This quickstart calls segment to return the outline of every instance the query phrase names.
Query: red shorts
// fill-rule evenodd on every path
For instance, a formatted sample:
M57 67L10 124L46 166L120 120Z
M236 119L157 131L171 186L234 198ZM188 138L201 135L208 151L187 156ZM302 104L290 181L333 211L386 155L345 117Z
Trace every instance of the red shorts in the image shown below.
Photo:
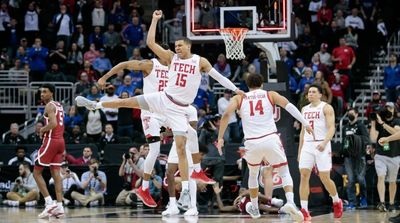
M60 167L62 163L65 149L65 144L64 139L57 139L45 138L42 145L39 150L37 156L35 160L35 165L48 167L49 166L55 166Z

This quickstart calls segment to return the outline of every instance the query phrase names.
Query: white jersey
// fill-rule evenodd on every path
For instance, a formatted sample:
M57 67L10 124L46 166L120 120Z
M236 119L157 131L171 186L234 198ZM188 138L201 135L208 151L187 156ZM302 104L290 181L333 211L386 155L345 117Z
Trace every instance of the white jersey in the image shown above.
M307 120L314 131L315 139L314 139L312 135L305 132L304 137L304 141L319 141L324 140L328 132L328 128L326 123L326 119L323 110L326 103L321 101L321 103L317 106L312 108L311 104L309 104L304 107L302 111L303 117Z
M242 100L240 107L240 113L241 115L244 134L246 140L251 139L260 138L267 135L278 132L276 126L274 119L274 105L272 104L267 91L260 89L252 91L245 94L246 95Z
M201 81L200 62L200 56L193 54L191 58L185 59L180 59L175 53L171 62L169 72L168 74L170 78L166 87L165 92L175 100L181 103L186 104L191 104L196 96Z
M159 60L154 58L150 60L153 62L153 67L150 73L144 78L143 89L143 93L146 94L162 91L163 91L167 84L168 80L168 66L166 66L162 64L158 61Z

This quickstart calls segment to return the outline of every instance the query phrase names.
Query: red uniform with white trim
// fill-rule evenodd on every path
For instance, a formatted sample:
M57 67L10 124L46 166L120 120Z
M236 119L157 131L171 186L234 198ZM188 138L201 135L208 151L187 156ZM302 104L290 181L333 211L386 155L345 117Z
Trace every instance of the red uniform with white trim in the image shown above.
M38 152L37 156L35 160L35 164L41 166L53 166L57 167L61 166L63 160L63 156L65 148L65 144L63 134L64 136L64 111L62 106L59 102L52 101L48 102L53 105L56 109L56 113L55 115L57 123L57 126L43 135L43 142ZM49 124L48 123L48 119L45 115L45 125Z
M324 112L323 111L324 107L327 103L322 102L315 107L310 104L306 105L302 110L303 117L307 120L314 131L315 139L312 135L305 132L303 140L303 145L301 149L299 161L299 168L303 169L301 168L312 169L316 164L319 171L330 171L332 167L331 150L331 144L329 141L325 148L321 153L316 147L323 141L325 137L328 133L328 129Z
M242 100L240 106L240 111L245 139L245 155L243 156L249 165L260 165L264 159L275 168L287 164L287 160L279 135L278 135L273 113L274 109L274 104L272 104L267 91L258 88L257 90L251 91L245 94L246 95Z

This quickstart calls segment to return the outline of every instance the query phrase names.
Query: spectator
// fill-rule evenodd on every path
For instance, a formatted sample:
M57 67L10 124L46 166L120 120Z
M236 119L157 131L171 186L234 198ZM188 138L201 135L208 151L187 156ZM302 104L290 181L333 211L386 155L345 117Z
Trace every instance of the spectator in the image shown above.
M204 89L199 88L197 92L197 94L193 102L197 109L201 109L208 110L208 95L207 91L202 90Z
M87 146L88 147L84 147L83 151L83 155L82 157L76 158L69 154L66 154L65 158L68 163L68 164L73 165L79 165L81 166L88 165L90 160L95 157L92 157L93 154L92 149L91 147Z
M40 197L38 189L35 180L31 171L30 170L30 165L27 163L21 163L19 166L19 178L18 176L13 184L12 184L10 193L9 191L6 196L8 200L3 201L3 203L12 206L18 206L24 204L27 206L35 206Z
M39 34L39 13L37 9L37 6L35 2L31 2L28 4L28 8L25 14L24 19L24 33L29 45L33 44L34 40Z
M46 73L44 77L44 81L53 82L63 82L67 81L67 77L65 75L59 68L59 64L55 63L54 62L51 66L51 70L47 72Z
M298 47L295 42L291 41L286 41L288 42L278 42L277 45L279 48L284 48L287 52L289 56L293 56L294 52L295 51L299 48ZM304 33L303 34L304 36Z
M101 93L96 85L92 85L90 89L90 91L86 97L88 99L92 101L97 101L98 103L103 96L103 94Z
M345 20L344 16L343 11L339 9L340 10L337 10L335 14L335 18L333 19L336 23L337 27L342 30L343 28L344 30L346 26L345 24Z
M108 123L112 125L113 129L117 129L118 114L118 110L116 107L115 109L109 108L104 108L102 109L106 116L107 120ZM100 102L117 100L118 98L118 96L114 94L115 88L113 85L108 85L106 88L106 95L100 98Z
M100 142L101 145L104 150L105 145L110 144L117 144L119 142L118 137L118 136L114 134L114 130L112 125L110 124L106 124L105 127L105 134L101 137Z
M66 143L71 144L83 144L88 143L88 141L87 137L83 135L81 129L80 125L77 125L73 126L72 130L68 137L66 141Z
M91 6L90 2L88 2L85 0L76 0L74 7L73 15L75 25L76 24L83 24L79 26L83 27L82 26L82 25L85 27L90 27L91 25L91 11L90 13Z
M8 39L6 37L5 27L2 25L5 23L9 23L11 19L10 14L9 16L8 6L6 2L1 2L0 9L0 38L2 41L0 41L0 49L1 49L8 46L9 44L9 42L8 41L4 41L4 40Z
M135 91L135 86L132 82L132 77L129 75L125 75L124 78L123 85L120 85L117 90L116 93L116 95L120 96L122 92L126 91L127 93L128 91L129 96L133 96Z
M78 47L82 50L86 49L89 45L88 43L88 39L86 35L84 33L83 26L80 24L78 24L77 23L75 32L73 34L72 38L72 42L73 42L77 43Z
M296 64L293 68L292 72L291 73L294 78L295 78L296 82L300 81L300 80L304 75L305 67L306 69L303 59L299 58L296 59Z
M313 47L315 46L316 42L315 38L311 33L310 27L306 26L302 35L300 35L297 41L297 44L299 47L297 51L297 53L303 57L306 62L310 61L311 56L313 52Z
M375 167L378 178L377 187L380 201L377 207L378 210L382 212L395 211L394 201L397 188L396 184L399 167L400 153L400 148L398 145L398 140L383 144L376 143L376 153L374 157ZM400 120L394 116L395 105L391 102L387 102L385 106L386 112L380 114L385 116L376 115L376 119L371 120L370 138L372 142L377 142L380 138L389 136L398 130L395 130L400 127ZM385 199L385 180L389 181L389 209L386 208Z
M297 105L298 109L301 110L305 105L309 104L308 98L307 97L309 88L311 84L312 83L306 83L304 86L304 90L301 94L300 92L299 99Z
M345 90L346 86L344 82L341 79L342 76L339 73L335 72L334 75L335 80L334 81L330 86L332 94L332 105L335 111L335 117L342 117L343 113L344 110L346 106L345 95Z
M286 64L287 68L288 74L290 74L292 69L293 69L294 63L292 59L287 56L287 51L283 48L281 48L279 49L280 59Z
M143 72L140 70L137 71L133 70L127 75L130 75L132 79L132 84L134 87L134 95L142 94L143 84Z
M112 68L111 62L105 55L105 50L106 49L102 48L98 51L100 51L100 55L93 61L93 68L102 76Z
M16 53L16 59L20 59L22 65L23 64L29 64L29 58L26 51L24 47L20 46L19 46Z
M140 157L139 153L136 147L131 147L128 153L122 156L122 162L119 169L119 177L123 177L124 181L123 190L119 194L116 199L116 205L129 205L132 203L132 199L130 197L131 190L140 187L140 179L143 175L143 171L144 159Z
M332 103L332 92L329 85L327 81L326 82L324 76L323 72L319 71L317 71L315 75L313 83L316 84L320 85L322 89L322 96L321 100L330 104Z
M81 74L83 72L85 72L88 76L88 81L91 82L96 81L98 78L98 76L95 70L92 69L92 66L90 61L86 60L84 60L83 69L79 71L77 76L77 80L80 80Z
M238 121L236 115L236 114L230 116L227 129L225 132L224 137L225 142L237 141L239 138L239 126L237 122ZM227 108L230 102L231 97L232 99L232 94L231 90L227 89L224 92L224 93L223 97L219 98L217 104L218 102L218 114L223 115Z
M320 71L324 74L324 78L327 77L328 77L329 72L327 68L324 64L321 63L320 58L318 53L315 53L312 58L311 61L311 63L309 67L311 67L314 75L319 71Z
M138 46L136 49L135 47L132 51L132 56L128 59L131 60L143 60L143 57L141 55L140 49Z
M385 93L387 101L394 102L395 102L397 98L400 94L400 67L397 62L397 55L396 55L392 53L392 54L389 55L389 64L388 66L384 68L384 83Z
M67 13L67 7L65 4L61 4L60 7L60 12L53 17L53 22L52 20L57 37L57 41L62 40L64 41L65 45L63 50L65 51L70 47L71 39L73 32L74 25L73 24L73 20L71 16Z
M122 24L127 21L127 16L125 10L122 6L120 1L116 1L113 3L113 7L110 13L109 22L111 24L113 24L117 27L115 27L118 32L121 31Z
M120 137L128 137L132 138L134 133L133 126L133 116L132 118L133 109L129 108L119 108L118 111L118 122L117 135ZM125 91L122 91L120 97L122 99L129 98L130 96L129 92Z
M344 36L345 39L348 46L352 47L354 51L357 50L358 46L358 34L355 32L353 27L352 26L348 26L347 28L347 32Z
M29 63L31 71L30 76L31 74L32 81L42 81L47 68L46 61L48 54L48 49L44 47L41 46L42 42L40 38L36 38L35 41L34 45L30 48L28 49L27 54L29 59Z
M348 122L343 128L342 135L343 133L344 138L342 146L342 154L344 157L344 163L348 179L347 187L347 195L349 200L349 204L346 209L355 209L355 205L357 205L356 192L356 187L355 182L357 181L360 187L360 208L367 208L367 196L365 176L366 170L366 152L367 145L370 145L369 133L366 127L361 120L358 120L358 112L357 108L350 108L348 112Z
M301 36L304 32L305 25L303 23L301 18L297 16L295 18L295 39L297 39L300 34Z
M72 43L70 50L68 53L66 68L67 71L68 69L69 76L73 76L74 82L76 79L76 74L77 74L79 69L83 64L83 55L77 44L76 42Z
M71 198L78 201L84 206L91 205L91 206L104 205L104 194L106 193L107 181L107 177L103 171L98 170L99 166L99 162L96 158L92 158L89 163L89 171L83 173L81 177L81 188L85 190L83 194L75 191L71 193Z
M25 162L29 164L29 165L33 165L33 163L26 155L26 150L27 150L25 146L17 145L15 150L16 152L16 156L12 158L8 161L8 165L11 166L18 166L21 164L25 163Z
M304 75L301 79L298 86L297 93L302 93L304 91L304 87L306 83L310 83L309 84L313 83L314 79L312 69L308 67L306 67L304 71Z
M320 28L320 33L329 28L331 22L333 18L333 14L331 9L328 7L327 6L325 1L323 1L321 7L318 11L317 14L317 18Z
M91 81L89 81L88 73L87 73L84 71L80 73L80 76L78 84L76 86L76 94L82 95L85 96L88 94L93 84Z
M328 51L327 53L328 45L327 43L322 43L320 49L321 50L316 53L319 55L320 61L323 64L327 67L331 67L332 66L331 55ZM327 74L326 72L325 74Z
M357 8L353 8L351 11L351 15L348 15L345 19L345 26L348 27L350 26L354 28L355 29L364 30L364 23L363 21L358 15L359 12Z
M39 145L42 144L42 139L40 135L40 130L43 126L43 122L39 121L35 123L35 132L32 133L28 135L27 139L27 143L31 144L35 144Z
M382 56L386 54L385 49L386 51L387 44L388 32L384 21L382 20L384 19L378 19L377 24L377 44L380 50L379 55Z
M67 164L62 164L61 168L60 173L62 180L63 200L64 205L74 204L74 200L71 196L71 193L75 191L83 194L83 190L79 187L81 187L81 183L79 178L76 173L73 172L69 169ZM52 177L49 181L49 192L55 194L54 181ZM54 196L56 195L51 195Z
M48 62L50 64L56 63L59 64L60 68L63 70L67 61L67 54L65 50L65 44L63 40L59 40L56 45L56 48L53 50L51 50L49 55Z
M347 45L345 38L340 38L339 41L340 46L335 48L332 53L332 60L335 64L335 69L338 69L340 74L345 74L351 77L351 70L356 61L356 56L352 48L348 46Z
M335 4L334 9L335 13L336 12L339 10L340 10L344 13L347 14L349 9L348 4L349 4L348 1L344 0L340 0Z
M89 50L84 53L84 62L89 61L90 64L93 64L93 61L100 55L99 51L96 50L96 47L94 43L90 44Z
M123 84L124 78L124 71L122 70L118 72L115 78L111 80L111 84L117 88L117 89Z
M92 16L92 27L100 26L103 30L104 29L106 25L107 18L105 10L103 8L103 2L100 0L96 0L95 2L95 6L91 14Z
M149 182L149 189L151 197L157 202L160 200L161 196L162 181L162 177L158 175L155 169L153 169L151 173L150 179Z
M19 127L17 123L12 123L10 126L10 132L5 135L4 139L3 144L15 144L13 145L24 144L25 142L25 140L23 136L19 134Z
M267 74L262 74L261 71L261 63L264 62L267 64L268 64L268 59L265 52L263 51L262 50L259 54L258 58L255 58L252 63L256 68L256 73L264 75L265 75Z
M14 67L10 68L9 71L9 77L11 81L15 81L15 82L19 81L21 73L24 69L22 63L21 65L21 60L18 58L17 57L14 61Z
M89 141L94 142L98 142L101 137L102 136L104 127L107 122L106 116L102 110L94 110L92 111L87 111L84 117L84 124L86 131L85 131Z
M72 105L67 112L64 117L64 125L66 129L67 132L71 133L74 126L77 125L81 125L83 120L82 116L78 113L76 105Z
M170 46L174 46L175 42L178 38L182 36L183 33L181 24L180 23L179 19L175 18L174 19L168 20L164 22L164 25L167 27L169 36L168 37L168 42Z
M23 32L18 25L18 23L17 19L13 18L12 18L9 23L4 23L3 25L5 29L7 41L9 44L8 46L3 48L4 49L6 49L7 55L8 56L10 57L10 62L15 53L19 42L18 41L21 37Z
M381 99L381 95L379 91L378 90L374 90L372 94L372 99L368 104L366 110L366 114L365 114L370 120L371 113L378 113L385 105L386 103L387 102Z
M94 28L94 32L90 34L89 39L89 44L95 44L96 49L98 50L104 47L104 37L102 33L101 32L101 27L99 26L95 26Z
M135 48L139 47L141 42L143 41L143 31L139 23L139 18L137 17L133 17L132 19L132 23L128 25L122 30L121 34L122 38L127 45L127 50L126 48L127 54L127 58L130 58L132 54L132 50Z
M328 30L326 38L324 38L329 47L329 51L330 51L338 46L339 40L343 35L342 30L340 30L335 21L332 21L331 26L330 24L330 29Z
M114 32L114 24L109 24L108 26L108 30L103 34L104 46L106 50L107 54L112 61L113 64L117 64L117 58L121 57L121 55L118 55L120 52L124 50L120 45L121 42L119 32L118 34L115 30Z

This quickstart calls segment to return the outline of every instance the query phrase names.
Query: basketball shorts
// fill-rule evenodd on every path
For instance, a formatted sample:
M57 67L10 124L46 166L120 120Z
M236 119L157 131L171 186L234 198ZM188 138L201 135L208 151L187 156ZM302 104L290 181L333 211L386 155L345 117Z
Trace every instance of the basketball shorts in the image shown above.
M301 150L301 152L299 160L299 169L309 169L311 170L316 164L316 166L320 172L330 171L332 167L331 148L331 144L329 143L327 144L325 149L321 152L317 149L317 146L323 141L317 141L307 142L305 141Z
M36 156L35 163L36 165L44 167L54 166L56 167L60 167L62 162L63 162L63 157L65 149L65 144L64 139L57 139L45 138L42 145L38 151L37 158Z

